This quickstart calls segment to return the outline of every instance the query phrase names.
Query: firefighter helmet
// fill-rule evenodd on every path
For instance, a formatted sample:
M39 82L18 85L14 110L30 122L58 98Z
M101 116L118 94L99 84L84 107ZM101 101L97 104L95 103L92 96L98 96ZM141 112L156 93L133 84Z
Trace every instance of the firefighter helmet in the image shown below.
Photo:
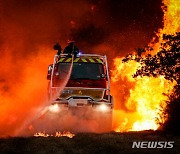
M69 40L71 39L67 40L67 44L75 43L74 42L74 40Z

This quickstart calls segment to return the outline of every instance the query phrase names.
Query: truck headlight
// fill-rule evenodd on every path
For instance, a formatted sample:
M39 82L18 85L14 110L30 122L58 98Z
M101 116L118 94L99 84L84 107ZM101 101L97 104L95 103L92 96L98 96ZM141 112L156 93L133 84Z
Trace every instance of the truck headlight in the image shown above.
M106 112L110 111L110 107L109 106L105 104L100 104L102 105L97 106L97 110L102 112Z
M49 111L52 112L56 113L59 112L59 108L58 104L54 104L54 105L49 106Z

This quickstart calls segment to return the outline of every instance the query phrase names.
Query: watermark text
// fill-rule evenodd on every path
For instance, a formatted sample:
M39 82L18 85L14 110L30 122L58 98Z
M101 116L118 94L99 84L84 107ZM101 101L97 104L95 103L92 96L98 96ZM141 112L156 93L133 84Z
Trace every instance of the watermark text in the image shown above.
M173 148L174 144L174 141L134 141L132 144L132 148Z

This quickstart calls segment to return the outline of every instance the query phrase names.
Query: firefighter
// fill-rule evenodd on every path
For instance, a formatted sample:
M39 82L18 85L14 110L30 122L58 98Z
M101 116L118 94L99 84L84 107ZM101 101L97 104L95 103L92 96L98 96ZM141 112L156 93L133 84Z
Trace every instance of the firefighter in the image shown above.
M54 50L57 50L57 55L60 55L62 51L62 49L59 43L57 42L54 46Z
M79 52L79 49L74 45L74 41L68 40L67 43L68 44L65 48L63 53L70 54L68 55L73 54L76 56Z

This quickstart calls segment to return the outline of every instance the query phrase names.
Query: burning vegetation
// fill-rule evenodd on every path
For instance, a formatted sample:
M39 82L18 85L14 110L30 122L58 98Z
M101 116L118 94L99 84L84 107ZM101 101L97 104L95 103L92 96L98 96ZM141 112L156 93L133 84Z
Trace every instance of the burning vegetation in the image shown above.
M34 136L37 137L48 137L52 136L57 137L65 137L72 138L76 135L70 132L56 132L55 135L51 135L44 132L37 132L39 133L35 133Z
M114 62L115 68L112 72L113 77L112 80L112 84L119 84L122 88L119 86L119 93L126 91L128 95L117 96L117 86L115 86L114 92L116 96L115 100L120 102L124 102L124 106L115 106L120 108L120 112L115 110L114 115L116 123L118 122L118 118L122 115L125 117L124 121L119 122L119 124L116 129L116 131L124 131L131 130L135 131L151 129L156 130L164 123L168 121L169 116L167 116L169 108L166 104L171 104L169 98L170 95L176 98L178 102L179 97L177 91L179 91L179 59L180 45L179 38L180 34L178 32L180 31L179 22L180 18L178 16L180 9L180 1L174 1L169 0L165 1L163 7L164 15L164 27L157 32L158 42L152 42L144 49L138 49L136 53L128 55L126 58L115 58ZM179 103L176 102L176 107L179 108ZM176 120L180 116L173 114L174 117L177 116ZM125 110L121 109L125 108Z

